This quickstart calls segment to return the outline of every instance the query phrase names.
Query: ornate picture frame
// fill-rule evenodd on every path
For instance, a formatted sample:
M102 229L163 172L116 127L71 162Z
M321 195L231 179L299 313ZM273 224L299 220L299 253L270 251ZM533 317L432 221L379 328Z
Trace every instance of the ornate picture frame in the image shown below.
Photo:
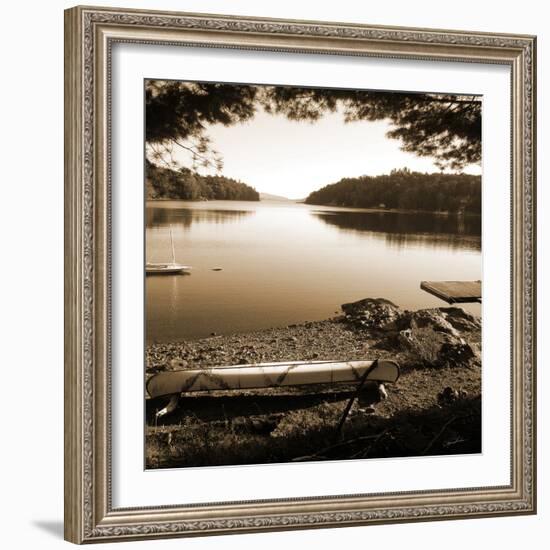
M536 513L536 442L535 387L536 289L535 272L536 236L535 156L536 38L531 36L356 25L352 24L263 19L108 8L74 7L65 12L65 520L65 539L75 543L99 542L402 522ZM288 52L497 64L511 68L511 186L512 190L511 335L511 443L510 484L498 486L314 497L126 508L114 508L112 503L111 432L112 391L111 334L110 229L113 215L110 202L111 170L111 53L115 43L130 43L281 52Z

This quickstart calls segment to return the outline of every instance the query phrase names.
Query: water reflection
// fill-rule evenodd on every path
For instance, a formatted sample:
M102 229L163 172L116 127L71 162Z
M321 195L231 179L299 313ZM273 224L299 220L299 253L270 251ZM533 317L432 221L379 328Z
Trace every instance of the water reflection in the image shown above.
M224 223L241 221L244 218L254 214L254 210L234 210L178 208L154 207L147 206L146 211L146 228L154 228L165 227L171 225L175 228L179 226L181 227L188 228L195 223L223 224Z
M146 261L157 262L171 261L173 248L176 261L193 267L190 276L172 275L146 278L146 337L148 342L166 342L206 337L212 333L225 334L255 330L329 318L339 311L341 304L369 297L384 297L406 309L441 306L446 304L420 289L421 280L481 280L481 228L479 218L365 211L282 202L209 201L205 202L164 201L146 203Z
M311 213L318 219L345 232L356 232L376 234L377 237L383 236L388 245L400 248L407 246L423 246L442 247L454 249L481 250L481 218L476 216L442 215L426 213L369 212L361 211L324 211L316 210Z

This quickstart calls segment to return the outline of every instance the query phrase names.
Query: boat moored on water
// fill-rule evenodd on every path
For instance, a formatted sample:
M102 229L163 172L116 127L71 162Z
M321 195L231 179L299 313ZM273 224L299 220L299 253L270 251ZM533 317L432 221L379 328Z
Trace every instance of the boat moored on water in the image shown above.
M183 265L175 263L174 264L170 263L166 264L158 263L147 263L145 269L147 275L158 274L169 274L188 273L192 270L191 266Z
M189 273L191 270L191 266L180 264L176 262L175 257L175 252L172 233L172 229L170 225L170 236L172 256L172 262L158 263L147 262L145 268L146 275L163 274L170 274Z

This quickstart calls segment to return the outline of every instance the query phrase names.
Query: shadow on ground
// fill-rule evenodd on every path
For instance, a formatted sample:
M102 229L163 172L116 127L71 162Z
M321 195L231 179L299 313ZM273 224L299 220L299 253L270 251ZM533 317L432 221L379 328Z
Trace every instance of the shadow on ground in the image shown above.
M33 526L34 525L41 530L53 536L58 539L64 539L64 524L62 520L37 520L33 522Z
M169 397L146 400L146 414L147 424L161 426L168 425L177 425L190 416L202 421L224 421L231 420L237 417L272 414L283 413L317 406L326 403L332 403L349 400L355 393L353 387L348 388L344 387L336 390L319 390L313 394L314 390L298 390L290 393L288 389L276 391L270 390L271 394L264 392L249 392L245 395L237 392L219 392L215 395L206 393L202 395L192 394L180 398L178 409L168 416L155 420L155 413L167 404ZM376 402L378 398L377 388L373 385L361 392L361 404L370 404Z
M311 461L468 454L481 452L481 400L480 396L460 398L453 402L434 405L421 410L407 409L396 412L389 417L370 413L361 408L348 418L341 432L336 429L349 393L342 394L297 396L273 396L262 398L262 410L258 411L257 397L235 398L200 398L204 409L194 404L192 413L181 410L176 418L167 419L172 423L147 431L147 468L155 468L274 463L297 461Z

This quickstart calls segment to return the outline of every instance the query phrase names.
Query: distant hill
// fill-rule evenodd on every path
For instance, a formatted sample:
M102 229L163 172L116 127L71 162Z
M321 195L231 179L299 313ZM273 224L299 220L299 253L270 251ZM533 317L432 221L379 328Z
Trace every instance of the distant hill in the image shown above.
M265 193L259 192L260 197L260 201L285 201L290 202L293 200L286 197Z

